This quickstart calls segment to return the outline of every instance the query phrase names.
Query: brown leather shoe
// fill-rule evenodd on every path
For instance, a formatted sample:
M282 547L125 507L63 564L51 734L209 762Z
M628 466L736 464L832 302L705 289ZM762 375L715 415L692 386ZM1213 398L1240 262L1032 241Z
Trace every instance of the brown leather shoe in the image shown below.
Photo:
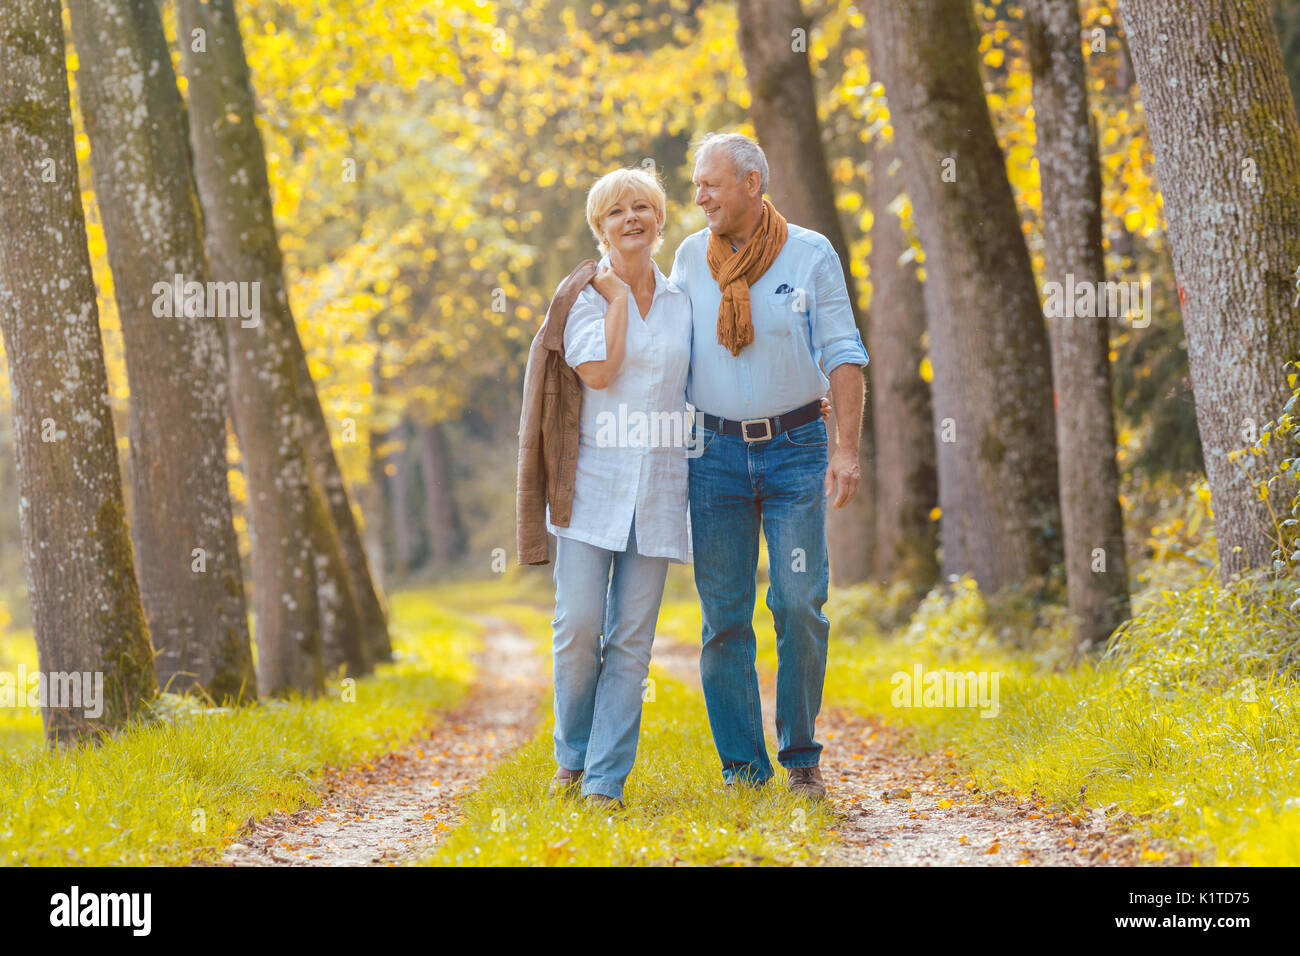
M563 767L559 767L550 782L550 794L558 796L575 788L579 785L583 770L571 770Z
M587 794L587 798L600 809L605 810L620 810L625 808L621 801L603 794L597 793Z
M814 801L824 801L826 797L826 789L819 766L799 768L790 768L788 772L789 778L789 788L791 792Z

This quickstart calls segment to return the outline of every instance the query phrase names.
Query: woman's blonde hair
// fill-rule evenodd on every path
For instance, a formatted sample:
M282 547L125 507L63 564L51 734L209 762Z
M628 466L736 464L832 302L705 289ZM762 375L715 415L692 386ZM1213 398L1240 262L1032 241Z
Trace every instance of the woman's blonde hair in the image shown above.
M656 254L662 244L661 226L666 220L666 193L656 175L649 170L641 167L628 167L614 170L599 178L589 190L586 205L586 215L589 227L602 254L609 252L609 243L603 239L598 224L617 203L628 193L643 197L649 201L659 221L660 229L651 251Z

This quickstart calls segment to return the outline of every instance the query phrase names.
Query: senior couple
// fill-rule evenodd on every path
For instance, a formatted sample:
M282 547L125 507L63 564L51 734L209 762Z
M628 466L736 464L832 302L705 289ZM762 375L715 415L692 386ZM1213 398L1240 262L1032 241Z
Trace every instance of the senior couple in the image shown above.
M665 191L652 173L638 168L611 171L590 187L587 221L603 257L582 262L559 286L529 353L520 434L517 523L520 564L549 563L547 531L556 536L553 638L555 771L551 792L578 790L593 801L621 807L624 784L634 763L653 637L670 562L691 563L702 607L701 681L724 782L761 785L774 775L763 734L753 621L760 530L767 540L770 569L767 597L777 637L776 725L779 763L787 769L790 789L814 800L825 797L815 730L825 675L829 622L823 611L829 580L825 522L827 499L840 508L857 494L866 351L858 333L838 256L825 236L786 221L767 199L768 167L760 145L740 134L708 134L696 150L693 183L708 226L681 242L668 278L651 258L660 246L666 206ZM687 441L651 440L644 429L610 438L611 422L686 420L690 403L695 423ZM828 455L827 387L838 411L836 453Z

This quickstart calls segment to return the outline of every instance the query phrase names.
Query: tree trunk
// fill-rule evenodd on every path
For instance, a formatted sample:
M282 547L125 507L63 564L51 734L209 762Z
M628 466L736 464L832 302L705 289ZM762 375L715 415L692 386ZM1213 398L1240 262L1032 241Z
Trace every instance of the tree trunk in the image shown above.
M1221 573L1225 581L1236 571L1270 565L1274 523L1289 507L1288 492L1280 482L1263 501L1256 489L1286 453L1275 444L1263 458L1229 459L1232 451L1251 445L1265 423L1279 416L1289 394L1281 364L1300 357L1300 321L1294 308L1293 276L1300 265L1300 125L1289 90L1276 35L1266 0L1147 0L1139 4L1122 0L1120 7L1138 77L1162 193L1183 313L1198 423L1215 518ZM1254 459L1250 474L1242 467Z
M253 697L256 685L236 534L233 527L227 477L226 388L223 332L206 296L192 309L173 288L174 280L201 291L209 278L177 87L157 6L128 0L70 0L72 31L81 64L78 88L91 147L94 185L104 225L130 385L129 425L134 544L141 594L157 658L158 677L165 689L180 693L198 684L216 699Z
M920 367L926 353L922 342L926 321L924 293L915 262L899 262L910 246L896 215L889 208L902 189L895 167L900 166L894 147L879 139L873 151L870 200L874 216L871 233L870 274L872 289L869 322L874 390L872 406L877 447L875 503L877 516L874 576L883 581L905 579L927 590L938 577L937 524L930 515L938 500L934 431L929 384L921 377Z
M103 674L98 716L93 680L77 706L64 706L77 698L43 698L42 719L47 741L54 745L118 727L157 692L156 672L126 522L75 153L60 4L55 0L10 0L0 12L0 167L7 171L0 180L0 326L8 359L14 414L14 440L27 585L41 673Z
M1060 553L1055 436L1049 344L1023 234L984 93L977 58L978 32L969 0L872 0L867 4L873 72L885 85L907 190L914 207L918 234L925 253L925 302L933 376L944 574L971 574L986 592L1047 572Z
M435 565L445 566L459 559L464 554L464 533L453 497L449 458L446 445L446 438L441 422L427 425L417 425L420 437L421 467L425 497L425 514L431 560Z
M244 459L255 576L254 601L262 692L276 695L295 690L316 695L324 690L324 648L335 643L323 633L332 608L322 607L316 558L320 535L317 525L325 510L323 496L312 475L306 451L294 351L285 333L286 299L282 285L271 277L281 269L270 213L252 182L258 168L247 151L260 151L260 143L251 144L246 132L256 133L251 102L230 87L229 77L247 75L241 44L228 42L218 10L230 17L228 7L180 3L182 64L188 81L191 132L198 184L207 230L207 248L213 276L220 281L237 281L258 294L258 315L227 318L233 419ZM249 254L253 234L271 232L272 259ZM206 47L196 51L192 30L202 28Z
M220 264L222 275L243 276L259 283L270 306L256 334L231 327L232 351L257 336L272 340L285 366L286 381L298 394L298 407L281 421L293 421L310 468L307 479L326 507L308 512L318 546L317 570L327 668L343 659L353 675L370 672L372 639L380 648L386 645L386 628L371 584L349 503L288 302L261 137L255 121L255 101L232 0L182 0L177 4L182 33L182 61L190 84L191 124L201 200L208 220L208 248L215 269ZM370 590L375 603L364 611L358 585ZM195 49L194 31L203 31L207 50ZM353 578L357 566L364 572L364 581ZM344 540L342 526L352 530L351 539ZM376 627L384 628L383 639L372 634Z
M412 570L420 561L420 541L415 522L417 518L410 494L409 463L411 459L412 427L408 419L402 418L396 428L385 436L386 440L398 442L400 447L391 452L385 469L386 474L391 467L392 474L388 476L389 498L393 528L394 564L398 574L403 575Z
M834 190L823 146L812 74L806 50L809 23L799 0L738 0L738 40L748 77L751 98L750 115L769 164L769 195L774 205L790 221L822 234L830 241L839 258L858 328L865 341L867 332L858 305L856 283L852 275L849 249L836 208ZM835 583L842 586L869 579L875 543L875 509L872 494L875 453L869 409L863 417L860 456L863 474L860 492L845 509L827 511L827 536L831 570ZM795 29L803 30L802 43L796 43Z
M304 414L304 422L309 458L328 505L330 518L337 530L342 570L350 583L357 602L364 646L370 659L376 661L392 661L392 649L385 613L352 507L351 500L333 449L330 433L295 325L292 332Z
M1069 604L1078 644L1104 642L1130 613L1122 514L1119 500L1109 354L1109 319L1104 316L1051 317L1052 366L1056 390L1058 462ZM1089 106L1077 0L1029 0L1026 6L1027 46L1032 77L1038 158L1042 188L1045 282L1077 287L1089 284L1101 294L1106 280L1102 233L1102 183L1096 131Z

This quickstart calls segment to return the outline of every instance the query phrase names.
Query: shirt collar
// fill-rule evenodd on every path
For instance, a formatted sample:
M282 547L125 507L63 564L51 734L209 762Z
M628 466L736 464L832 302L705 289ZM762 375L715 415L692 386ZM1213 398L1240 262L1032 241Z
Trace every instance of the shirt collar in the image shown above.
M668 279L662 272L656 263L652 258L652 267L655 278L655 291L652 297L652 305L661 293L679 293L683 291L680 286ZM597 264L597 272L610 265L610 253L605 253Z

